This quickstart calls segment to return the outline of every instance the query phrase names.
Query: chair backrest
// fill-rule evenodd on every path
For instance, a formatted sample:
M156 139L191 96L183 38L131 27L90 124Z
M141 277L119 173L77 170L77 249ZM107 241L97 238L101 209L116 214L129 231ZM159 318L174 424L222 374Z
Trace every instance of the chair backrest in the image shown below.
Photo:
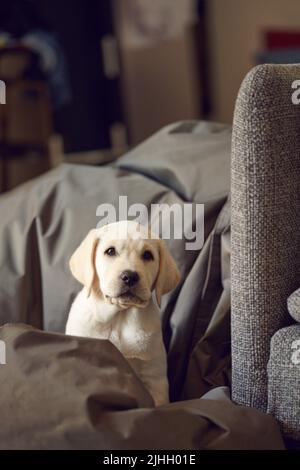
M287 296L300 285L300 106L292 103L292 95L295 91L292 87L293 82L300 78L300 65L261 65L249 72L242 85L238 95L234 117L232 151L232 252L231 265L232 287L232 399L241 405L252 406L265 411L267 404L267 374L266 367L269 357L270 339L277 330L291 322L286 307Z

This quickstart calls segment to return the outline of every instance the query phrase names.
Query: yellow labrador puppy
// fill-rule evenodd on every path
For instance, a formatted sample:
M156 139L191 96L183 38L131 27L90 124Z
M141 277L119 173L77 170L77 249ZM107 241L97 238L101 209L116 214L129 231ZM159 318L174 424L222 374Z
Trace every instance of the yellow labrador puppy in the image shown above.
M91 337L110 340L124 355L151 394L157 406L169 402L166 353L163 343L159 310L152 299L152 291L155 291L157 302L160 307L161 296L175 288L179 281L179 273L175 263L162 240L152 236L148 230L136 222L121 221L90 231L87 236L71 257L70 268L73 275L84 287L77 296L71 308L65 331L70 335Z

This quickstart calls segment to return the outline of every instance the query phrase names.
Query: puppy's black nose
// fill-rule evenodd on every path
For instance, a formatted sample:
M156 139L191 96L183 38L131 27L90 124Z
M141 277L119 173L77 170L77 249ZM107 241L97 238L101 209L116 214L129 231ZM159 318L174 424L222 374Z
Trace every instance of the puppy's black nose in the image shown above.
M121 279L124 283L125 284L130 287L136 284L139 280L139 276L137 272L129 270L125 270L127 271L123 271L120 276Z

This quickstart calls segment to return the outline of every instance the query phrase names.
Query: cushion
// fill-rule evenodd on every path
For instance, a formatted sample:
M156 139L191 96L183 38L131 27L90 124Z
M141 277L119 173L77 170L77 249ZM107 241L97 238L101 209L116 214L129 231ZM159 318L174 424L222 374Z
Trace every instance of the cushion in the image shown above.
M292 317L298 322L300 322L300 288L299 288L289 296L287 303L289 312Z

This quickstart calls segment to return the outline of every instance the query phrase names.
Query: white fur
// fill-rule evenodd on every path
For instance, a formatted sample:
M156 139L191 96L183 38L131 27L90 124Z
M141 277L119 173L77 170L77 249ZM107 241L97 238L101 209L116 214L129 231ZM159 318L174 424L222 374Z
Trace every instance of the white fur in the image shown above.
M120 351L128 361L147 388L154 399L157 406L168 402L168 388L166 355L162 339L159 311L152 300L144 310L134 307L116 312L118 307L106 304L92 294L88 299L84 288L76 298L71 308L65 332L70 335L106 339L110 340ZM99 322L99 316L103 316L105 320Z
M151 293L155 288L159 302L161 295L175 287L179 280L179 275L175 264L161 241L156 239L144 240L136 236L137 225L127 222L130 229L125 240L119 240L116 234L117 223L100 230L91 232L76 251L71 259L70 265L73 274L84 286L76 298L71 308L66 327L66 333L70 335L106 339L112 342L126 358L153 398L156 406L169 402L168 389L166 352L163 343L159 310L153 301ZM126 268L134 269L139 273L140 281L132 290L138 301L123 300L117 295L122 286L119 275ZM145 246L153 252L154 260L145 262L140 258ZM105 251L110 244L117 248L120 254L114 259L107 257ZM85 260L90 260L90 264L85 264ZM140 307L138 299L143 299Z

